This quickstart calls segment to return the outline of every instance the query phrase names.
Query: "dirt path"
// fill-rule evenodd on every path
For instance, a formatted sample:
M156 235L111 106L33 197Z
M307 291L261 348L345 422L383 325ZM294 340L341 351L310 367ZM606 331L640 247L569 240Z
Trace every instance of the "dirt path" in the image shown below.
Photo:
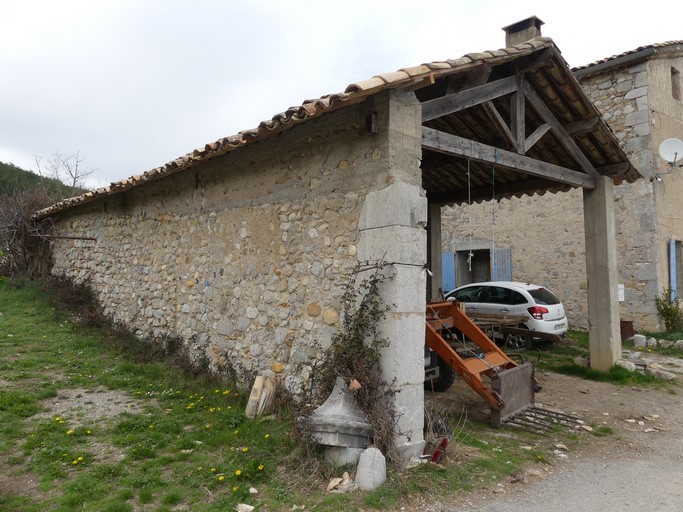
M544 390L536 396L542 406L577 414L589 425L610 427L615 433L601 437L583 435L580 447L557 458L552 467L541 471L529 469L519 483L504 482L492 488L456 498L455 503L435 505L431 511L531 512L580 511L622 512L626 510L645 510L659 512L683 512L683 395L678 387L674 392L666 390L649 390L588 381L556 374L540 374Z

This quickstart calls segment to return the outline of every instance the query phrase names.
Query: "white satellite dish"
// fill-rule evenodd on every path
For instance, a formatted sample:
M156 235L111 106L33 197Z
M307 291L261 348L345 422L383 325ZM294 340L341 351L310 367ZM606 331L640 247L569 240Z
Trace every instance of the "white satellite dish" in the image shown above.
M668 138L661 143L659 147L659 154L663 159L672 164L683 160L683 143L681 140L674 138Z

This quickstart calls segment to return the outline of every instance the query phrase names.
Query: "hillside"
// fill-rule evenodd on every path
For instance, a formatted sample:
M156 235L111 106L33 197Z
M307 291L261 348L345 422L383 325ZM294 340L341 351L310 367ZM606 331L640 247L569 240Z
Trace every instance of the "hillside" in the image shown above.
M34 172L28 171L9 163L0 162L0 195L11 193L18 190L23 191L38 188L43 188L48 194L56 199L70 197L81 194L85 191L81 189L75 189L66 185L55 179L42 177Z

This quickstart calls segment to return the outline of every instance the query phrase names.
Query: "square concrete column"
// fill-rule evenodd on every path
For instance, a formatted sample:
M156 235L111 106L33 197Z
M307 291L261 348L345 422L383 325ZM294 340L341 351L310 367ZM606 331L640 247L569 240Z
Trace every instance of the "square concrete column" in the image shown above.
M384 270L385 279L380 286L381 298L391 309L380 325L381 336L389 342L382 350L380 364L384 380L399 392L394 395L394 408L398 416L395 445L404 460L421 455L424 447L423 431L424 417L424 366L426 273L424 269L427 251L426 243L427 199L421 184L421 110L419 102L411 91L392 91L377 101L379 116L378 147L374 154L383 156L372 162L374 169L371 176L378 185L366 195L358 226L360 233L357 256L360 261L383 261L388 263Z
M621 344L619 320L617 258L615 228L614 199L614 184L610 177L598 177L595 190L583 190L586 255L586 267L588 286L587 294L588 306L590 359L591 367L598 370L607 371L621 358Z
M398 182L382 190L368 194L362 212L359 226L361 234L358 246L358 257L360 261L383 261L388 263L383 272L385 278L380 287L381 298L391 309L380 325L381 336L388 341L388 345L383 347L380 362L383 379L399 392L394 395L394 407L398 417L395 445L404 460L421 455L423 448L425 310L426 305L425 298L426 274L423 266L426 260L426 219L427 201L420 188ZM387 204L401 204L403 208L386 208Z

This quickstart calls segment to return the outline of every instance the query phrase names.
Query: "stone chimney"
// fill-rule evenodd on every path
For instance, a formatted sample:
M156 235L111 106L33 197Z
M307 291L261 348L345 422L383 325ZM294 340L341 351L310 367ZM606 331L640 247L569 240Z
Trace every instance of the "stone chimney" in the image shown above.
M512 24L503 28L506 34L505 41L505 46L506 48L518 45L534 38L541 36L541 26L545 23L534 15L530 17Z

